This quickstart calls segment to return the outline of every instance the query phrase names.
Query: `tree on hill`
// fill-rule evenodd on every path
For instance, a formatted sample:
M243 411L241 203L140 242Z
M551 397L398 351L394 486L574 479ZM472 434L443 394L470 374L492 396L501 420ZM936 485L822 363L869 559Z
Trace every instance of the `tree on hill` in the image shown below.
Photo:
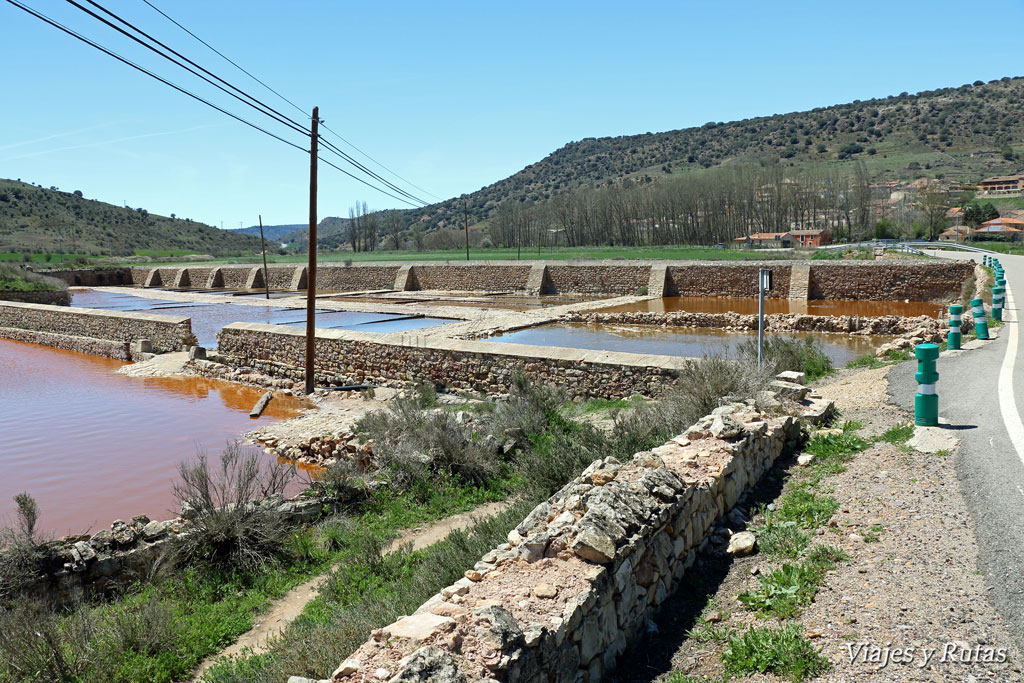
M919 189L915 195L915 206L922 215L927 228L927 232L929 240L935 240L938 235L945 227L946 214L950 206L949 191L931 185L927 185Z

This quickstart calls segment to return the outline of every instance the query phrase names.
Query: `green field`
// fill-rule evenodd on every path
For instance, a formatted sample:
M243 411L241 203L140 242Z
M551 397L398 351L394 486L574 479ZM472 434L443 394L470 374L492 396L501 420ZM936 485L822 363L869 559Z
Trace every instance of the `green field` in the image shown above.
M803 256L790 251L758 250L747 250L681 245L660 247L562 247L538 249L524 249L520 252L513 248L470 249L470 261L488 260L626 260L630 259L649 260L756 260L798 258ZM452 250L420 251L391 251L381 250L357 253L347 252L318 252L319 262L466 261L465 249ZM267 263L302 263L307 261L307 254L280 255L268 254ZM261 257L257 254L246 256L219 258L200 263L256 263ZM180 262L169 259L165 261L148 263L144 265L174 265Z
M47 254L41 253L28 254L30 263L43 263L53 266L58 266L63 263L69 264L76 260L92 260L97 258L88 254L61 254L51 253L47 260ZM13 262L20 263L25 261L22 253L14 252L0 252L0 262Z

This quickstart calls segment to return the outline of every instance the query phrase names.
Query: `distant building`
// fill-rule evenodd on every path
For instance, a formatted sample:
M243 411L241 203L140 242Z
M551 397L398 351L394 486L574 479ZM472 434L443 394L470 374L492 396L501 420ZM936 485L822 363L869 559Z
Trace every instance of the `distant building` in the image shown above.
M793 246L793 240L789 237L790 233L780 232L772 232L770 233L755 233L751 235L734 239L734 242L741 246L748 248L781 248Z
M1024 233L1024 221L1012 218L998 218L984 223L976 230L972 231L971 235L976 239L989 239L1008 240L1019 241Z
M795 246L804 247L817 247L831 243L830 234L827 230L821 229L810 229L808 230L794 230L787 233L792 239Z
M938 241L955 242L962 242L966 240L970 234L971 230L968 226L955 226L943 231L938 237Z
M1024 187L1024 174L1015 174L1017 175L998 176L987 178L978 183L978 191L986 195L1001 194L1019 194Z

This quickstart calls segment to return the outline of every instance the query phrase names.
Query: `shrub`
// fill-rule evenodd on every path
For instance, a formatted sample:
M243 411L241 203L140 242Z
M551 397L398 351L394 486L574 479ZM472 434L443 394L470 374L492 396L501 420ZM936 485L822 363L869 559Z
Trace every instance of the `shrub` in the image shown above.
M256 571L275 561L282 548L288 533L286 521L270 497L270 505L263 501L274 494L283 495L286 486L294 474L294 468L285 468L277 464L261 466L258 454L244 451L235 443L228 446L219 458L219 467L213 472L205 455L200 455L194 464L183 463L179 468L180 481L174 488L177 498L186 506L191 508L193 517L188 533L177 536L174 545L175 556L189 563L207 563L215 567L230 568L237 567L247 571Z
M826 355L819 339L812 335L802 338L772 335L766 337L764 348L764 366L767 372L773 375L788 370L805 373L809 382L831 374L834 370L831 359ZM739 354L749 362L756 362L757 354L757 339L747 339L738 346Z
M21 679L51 681L57 683L77 683L82 680L89 680L86 675L93 664L89 659L97 654L94 649L96 624L88 610L79 609L63 620L39 601L23 598L11 607L0 612L0 630L4 634L0 641L0 673L8 673L13 680Z
M491 480L500 470L502 464L495 451L491 450L481 441L477 441L451 413L441 410L424 410L423 405L431 403L432 389L418 391L416 397L396 400L387 411L378 411L365 416L357 425L357 431L374 441L372 458L375 468L388 473L392 484L404 490L420 484L429 484L439 476L455 475L467 483L482 485Z
M9 599L24 589L38 576L44 555L35 529L39 513L37 503L32 496L23 492L13 497L17 507L15 527L0 529L0 601Z

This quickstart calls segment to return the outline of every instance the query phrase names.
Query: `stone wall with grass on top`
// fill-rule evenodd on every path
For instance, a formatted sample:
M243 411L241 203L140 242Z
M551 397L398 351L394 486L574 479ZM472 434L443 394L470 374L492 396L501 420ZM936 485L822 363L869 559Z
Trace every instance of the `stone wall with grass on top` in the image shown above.
M425 337L410 332L402 341L390 341L394 336L344 330L317 330L316 349L317 385L367 384L400 387L412 382L429 382L455 392L506 393L511 390L513 377L519 372L537 381L564 387L570 396L619 398L636 394L658 396L672 382L687 359L670 356L660 356ZM298 380L304 377L305 347L304 331L293 327L252 323L234 323L224 327L218 335L218 353L232 366L250 368L272 377Z
M0 289L0 301L6 301L63 306L70 306L71 296L69 290L46 290L22 291L4 290Z
M98 286L141 285L142 281L135 282L135 274L131 268L71 268L35 269L37 273L60 279L70 286Z
M723 406L672 441L623 463L611 458L597 461L547 501L540 504L509 535L506 542L485 555L462 579L430 598L412 614L372 632L371 638L342 663L332 677L335 682L376 680L427 681L440 672L450 681L600 681L609 674L626 648L641 637L656 609L674 592L710 536L713 524L727 513L783 453L801 441L801 422L818 423L831 416L832 403L816 399L788 404L797 416L766 414L750 403ZM807 389L790 384L796 400Z
M46 339L54 340L58 336L111 341L128 344L139 339L151 340L155 351L174 351L196 343L196 339L191 330L191 321L189 317L158 315L138 312L125 312L10 302L0 302L0 336L15 338L24 337L24 331L41 333L38 343L47 343Z

